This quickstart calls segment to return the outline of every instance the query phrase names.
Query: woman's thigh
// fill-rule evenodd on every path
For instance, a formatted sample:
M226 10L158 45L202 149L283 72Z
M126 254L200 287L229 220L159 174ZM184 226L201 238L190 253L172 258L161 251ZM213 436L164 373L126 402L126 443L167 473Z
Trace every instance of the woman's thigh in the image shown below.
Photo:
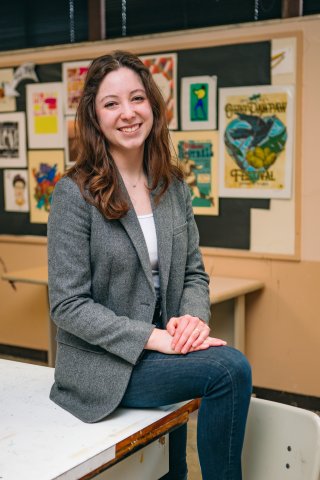
M184 355L168 355L152 351L145 351L138 364L134 367L131 378L121 403L124 407L151 408L187 400L198 397L202 397L216 385L220 385L223 378L230 382L241 383L243 377L250 378L250 367L246 359L241 352L230 347L212 347L206 350L191 353Z

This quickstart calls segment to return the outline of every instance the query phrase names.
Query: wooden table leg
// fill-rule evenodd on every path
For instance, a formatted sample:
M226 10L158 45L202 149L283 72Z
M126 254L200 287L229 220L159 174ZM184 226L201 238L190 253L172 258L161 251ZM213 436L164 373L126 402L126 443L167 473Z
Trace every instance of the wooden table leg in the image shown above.
M234 346L243 353L245 353L245 295L241 295L236 297L234 301Z

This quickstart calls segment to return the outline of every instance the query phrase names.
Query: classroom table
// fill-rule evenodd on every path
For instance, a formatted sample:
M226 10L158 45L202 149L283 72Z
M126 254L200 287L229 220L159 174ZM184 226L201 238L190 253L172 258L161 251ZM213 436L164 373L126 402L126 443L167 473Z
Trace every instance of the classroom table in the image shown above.
M154 409L128 409L120 408L104 420L93 424L84 423L49 400L49 393L53 380L54 372L53 368L0 359L0 383L1 387L0 406L0 444L0 478L4 480L72 480L81 479L86 480L91 478L113 480L155 480L168 472L168 432L187 422L190 413L198 408L199 403L197 399L182 403Z
M260 290L264 287L264 283L260 280L228 277L212 276L210 279L210 300L212 307L214 320L213 325L213 335L224 338L232 345L239 349L240 351L245 352L245 295ZM20 282L38 285L43 285L47 291L48 285L48 271L46 266L42 266L23 270L9 272L2 274L2 279L11 282L16 283ZM48 362L49 366L55 366L56 344L55 338L56 334L56 326L51 320L48 312L48 334L49 338L48 355ZM222 307L219 314L218 304ZM228 326L227 323L227 316L229 319ZM224 328L224 323L228 328Z

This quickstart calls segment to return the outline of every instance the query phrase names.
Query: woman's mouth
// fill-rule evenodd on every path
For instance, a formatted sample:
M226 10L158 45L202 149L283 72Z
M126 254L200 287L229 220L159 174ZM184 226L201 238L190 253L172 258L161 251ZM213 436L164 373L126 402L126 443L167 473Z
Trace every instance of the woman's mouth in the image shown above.
M139 129L141 124L134 124L134 125L122 127L118 129L120 131L124 133L133 133Z

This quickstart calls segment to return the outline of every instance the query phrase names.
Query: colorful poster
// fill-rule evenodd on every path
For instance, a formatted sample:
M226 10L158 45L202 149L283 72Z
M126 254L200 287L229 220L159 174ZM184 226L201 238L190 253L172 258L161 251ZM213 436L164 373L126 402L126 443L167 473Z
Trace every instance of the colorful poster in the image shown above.
M218 181L217 172L218 160L217 156L218 148L218 132L210 131L196 131L182 132L171 132L171 139L177 156L182 165L185 175L185 179L190 189L193 209L196 215L219 215L218 192Z
M252 87L228 88L220 89L219 119L220 137L220 150L219 191L221 197L270 198L290 198L292 185L293 145L294 138L293 131L293 120L294 110L293 106L294 92L294 86L254 86Z
M26 167L26 151L25 116L24 112L18 112L16 113L4 113L0 114L0 168L6 168Z
M5 204L5 211L16 212L29 212L28 183L28 174L27 170L13 170L4 170L4 182Z
M153 76L153 77L161 92L165 101L167 110L167 117L168 127L171 129L177 129L178 125L177 114L177 55L173 53L165 53L167 54L140 56L142 61L149 69Z
M66 161L66 165L71 165L75 162L76 158L75 141L75 115L71 116L69 116L65 117L65 133L66 137L65 141Z
M27 95L28 136L29 148L64 148L63 124L62 95L62 84L57 82L55 83L31 84L26 85Z
M216 109L217 111L216 99L217 91L216 93L217 80L217 76L200 76L196 77L190 77L182 78L181 99L181 107L182 129L185 130L201 130L216 129Z
M0 69L0 112L11 112L16 110L16 100L14 96L9 96L6 94L5 87L6 84L10 84L13 80L14 76L14 71L10 68L6 69Z
M36 150L28 152L28 170L30 198L30 223L47 223L49 214L52 195L55 185L61 177L64 171L64 150Z
M81 61L77 62L71 62L63 63L63 80L64 90L65 114L70 115L75 114L77 109L80 98L83 88L87 72L89 68L91 61Z

